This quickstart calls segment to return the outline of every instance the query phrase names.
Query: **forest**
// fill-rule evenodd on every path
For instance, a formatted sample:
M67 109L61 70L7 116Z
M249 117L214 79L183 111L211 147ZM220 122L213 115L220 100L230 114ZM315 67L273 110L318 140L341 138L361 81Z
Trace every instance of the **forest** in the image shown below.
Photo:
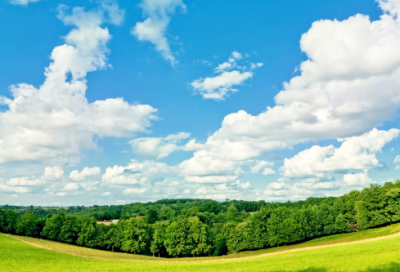
M217 256L247 250L253 250L297 243L318 237L347 232L355 232L400 221L400 181L388 182L383 185L372 184L360 191L355 190L339 197L319 198L309 198L303 201L279 203L229 200L222 202L200 199L168 199L145 203L134 203L122 206L62 207L23 207L7 205L0 207L0 232L42 238L92 248L162 257ZM117 224L106 225L100 222L112 219L119 219Z

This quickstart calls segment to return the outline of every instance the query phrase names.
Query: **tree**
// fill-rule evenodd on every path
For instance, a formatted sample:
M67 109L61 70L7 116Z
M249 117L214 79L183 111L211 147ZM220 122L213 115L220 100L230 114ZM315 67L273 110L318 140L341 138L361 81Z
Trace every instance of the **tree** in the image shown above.
M211 247L211 243L209 227L205 224L201 223L197 217L188 218L184 217L180 217L182 218L177 218L177 220L173 222L167 227L164 244L168 253L173 257L184 256L190 256L205 255L210 252Z
M386 218L387 216L389 222L395 222L400 221L400 188L393 188L386 192L385 197L386 195L387 201L387 205L385 209L386 211Z
M59 212L61 213L51 215L46 221L45 227L44 227L42 233L41 231L41 236L51 240L59 240L59 235L61 232L62 227L64 223L65 217L66 216L64 212Z
M145 218L145 222L148 224L152 224L156 222L158 219L158 214L157 210L150 208L151 209L147 210Z
M16 233L19 234L27 236L35 237L39 236L40 230L38 224L38 220L36 215L30 212L23 214L17 224Z
M118 224L118 228L120 233L121 243L121 250L123 251L130 252L136 254L144 254L149 252L150 242L150 232L145 221L141 218L132 218L122 222Z
M76 242L79 246L80 245L93 248L97 246L96 242L97 230L97 220L93 217L87 218L89 217L84 217L80 218L81 229L78 235L78 238Z
M58 240L64 242L70 243L72 244L76 243L76 242L78 238L78 234L80 233L82 225L81 222L76 216L72 215L66 215L62 225L61 230L58 236Z
M227 220L236 221L237 221L237 219L240 213L239 212L235 205L232 203L227 210L226 215L227 213Z
M151 244L150 248L150 252L154 255L153 256L158 253L158 257L160 257L161 252L165 250L164 243L166 227L166 225L162 223L158 222L154 224L153 225L153 231Z
M4 229L3 227L4 232L11 233L15 233L17 227L17 223L19 219L19 215L13 210L7 210L4 215Z
M158 216L160 220L168 220L175 216L175 211L171 208L165 205L165 204L160 208Z
M5 217L5 212L0 206L0 232L6 231L4 229L6 224Z

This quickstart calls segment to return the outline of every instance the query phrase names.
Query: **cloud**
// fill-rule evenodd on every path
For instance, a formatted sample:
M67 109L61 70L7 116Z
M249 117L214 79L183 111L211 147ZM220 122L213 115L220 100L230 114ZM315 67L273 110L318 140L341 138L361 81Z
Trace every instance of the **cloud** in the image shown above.
M263 197L268 201L287 201L288 199L293 200L299 200L304 199L311 196L319 196L324 197L341 194L338 190L343 186L340 182L322 180L319 178L308 178L293 184L287 184L285 180L279 179L278 181L270 183L262 194Z
M42 176L43 179L48 180L55 180L59 179L63 176L64 172L62 168L58 166L53 166L55 167L45 167L44 173Z
M273 169L269 168L265 168L262 172L262 175L266 176L275 175L276 173Z
M19 193L26 193L30 192L30 189L28 187L14 186L9 186L2 183L0 183L0 191L2 192Z
M367 170L364 170L363 172L356 174L345 174L343 177L343 179L344 183L351 186L360 185L366 186L372 183L372 181L369 176Z
M132 28L131 33L133 35L140 41L148 41L155 45L155 49L161 54L164 59L169 60L172 66L177 63L171 51L169 43L166 37L166 30L170 21L170 15L174 13L176 8L187 9L182 0L142 0L140 6L143 10L144 15L148 17L143 22L139 22Z
M81 181L88 177L96 175L101 172L101 169L99 167L95 167L89 168L90 167L85 167L81 172L74 170L71 172L69 176L72 180L77 181Z
M126 195L133 194L140 194L144 193L149 189L145 188L128 188L126 189L122 192L122 193Z
M134 185L132 184L144 185L156 182L156 181L164 179L165 177L173 172L172 168L164 163L149 161L140 162L136 160L132 160L127 166L120 166L116 165L113 167L108 167L102 177L103 182L107 184L114 185Z
M31 192L35 187L39 187L39 188L44 186L50 182L55 181L59 181L62 177L64 173L61 167L56 166L54 167L45 167L44 171L41 177L37 178L33 176L29 177L19 177L11 178L2 183L0 179L0 192L7 192L26 193Z
M400 107L400 30L399 18L395 16L399 6L398 1L389 0L385 6L387 14L383 14L379 20L372 21L365 15L356 15L342 21L334 20L322 20L314 22L308 32L303 35L300 42L301 49L309 58L300 65L300 75L292 78L275 97L276 105L257 115L252 115L243 110L227 115L223 120L220 128L203 143L191 142L195 154L189 161L196 160L200 157L207 157L209 161L227 160L234 161L247 161L256 159L262 154L273 150L289 148L300 143L325 139L347 138L366 133L387 120L395 117ZM314 148L313 151L320 152L320 157L329 156L334 147ZM231 166L225 174L231 176L236 168Z
M79 158L82 151L96 148L95 137L123 137L132 135L132 133L145 131L154 117L155 109L148 105L130 104L120 98L111 98L104 100L99 100L89 103L84 95L87 89L86 78L86 73L106 68L107 55L109 51L107 44L111 37L107 29L100 26L105 22L119 23L121 19L121 12L118 12L116 5L107 5L103 3L100 8L88 11L81 8L73 8L70 14L64 5L59 8L59 18L63 23L74 27L64 38L65 44L55 47L51 54L52 63L45 69L46 80L39 88L23 83L11 86L10 90L13 98L0 97L0 103L8 107L8 110L0 112L0 163L16 161L32 161L58 159L67 162L72 159Z
M157 159L161 158L166 157L175 151L182 149L182 147L178 146L177 143L182 140L186 139L190 137L190 133L180 132L180 133L168 135L168 136L164 138L156 137L138 138L130 141L130 143L134 152L135 153L142 156L146 158Z
M266 168L268 166L273 166L274 164L274 163L262 160L258 161L257 161L255 165L251 167L251 172L253 173L257 173L261 170Z
M397 129L392 129L388 131L373 129L373 130L360 136L356 136L338 140L342 143L340 147L336 148L332 145L324 147L317 145L300 152L292 158L284 160L284 164L281 169L285 177L310 177L314 176L323 177L325 172L332 172L355 169L360 170L367 169L380 165L376 157L376 153L380 152L384 145L397 137L400 131Z
M10 0L9 3L16 5L22 5L26 6L30 3L38 2L42 0Z
M65 191L76 191L80 189L80 187L78 183L69 183L65 185L63 189Z
M220 200L224 200L228 198L231 199L247 199L252 196L251 186L249 182L245 183L240 183L242 182L238 181L230 184L218 184L213 186L209 186L203 185L194 191L195 196L199 198L203 198Z
M205 99L224 100L227 95L231 92L235 92L238 90L231 87L237 85L241 85L245 81L253 76L252 70L258 67L262 66L262 63L255 64L251 64L251 69L246 69L249 71L239 71L238 69L242 69L245 67L237 67L237 60L241 60L242 56L239 52L233 52L227 62L225 62L214 68L214 72L220 74L213 77L200 78L196 80L194 80L191 84L195 91L199 92ZM238 70L231 70L235 68Z

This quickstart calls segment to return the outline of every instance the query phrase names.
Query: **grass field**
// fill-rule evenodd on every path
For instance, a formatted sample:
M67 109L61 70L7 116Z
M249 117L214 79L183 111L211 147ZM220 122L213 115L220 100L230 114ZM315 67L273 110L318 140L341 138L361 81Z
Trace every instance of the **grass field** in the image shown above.
M318 239L297 245L257 251L245 252L224 257L200 258L164 259L135 255L102 251L68 245L60 243L26 237L16 237L44 248L36 247L18 240L13 237L0 234L0 271L136 271L223 271L371 271L400 271L400 236L357 242L361 240L395 234L400 232L400 224L378 229L374 229L358 233L332 236ZM266 254L275 254L277 255L262 256ZM289 250L299 250L294 252Z

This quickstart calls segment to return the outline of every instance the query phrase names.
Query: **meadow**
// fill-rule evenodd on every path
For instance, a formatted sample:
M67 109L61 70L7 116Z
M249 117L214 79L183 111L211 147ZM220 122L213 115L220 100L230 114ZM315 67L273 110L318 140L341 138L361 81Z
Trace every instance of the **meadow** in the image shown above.
M0 234L0 271L121 271L220 271L400 271L400 225L396 224L382 228L347 234L330 236L312 240L305 243L294 245L255 251L248 251L221 257L185 258L166 259L122 253L116 253L85 248L41 239Z

